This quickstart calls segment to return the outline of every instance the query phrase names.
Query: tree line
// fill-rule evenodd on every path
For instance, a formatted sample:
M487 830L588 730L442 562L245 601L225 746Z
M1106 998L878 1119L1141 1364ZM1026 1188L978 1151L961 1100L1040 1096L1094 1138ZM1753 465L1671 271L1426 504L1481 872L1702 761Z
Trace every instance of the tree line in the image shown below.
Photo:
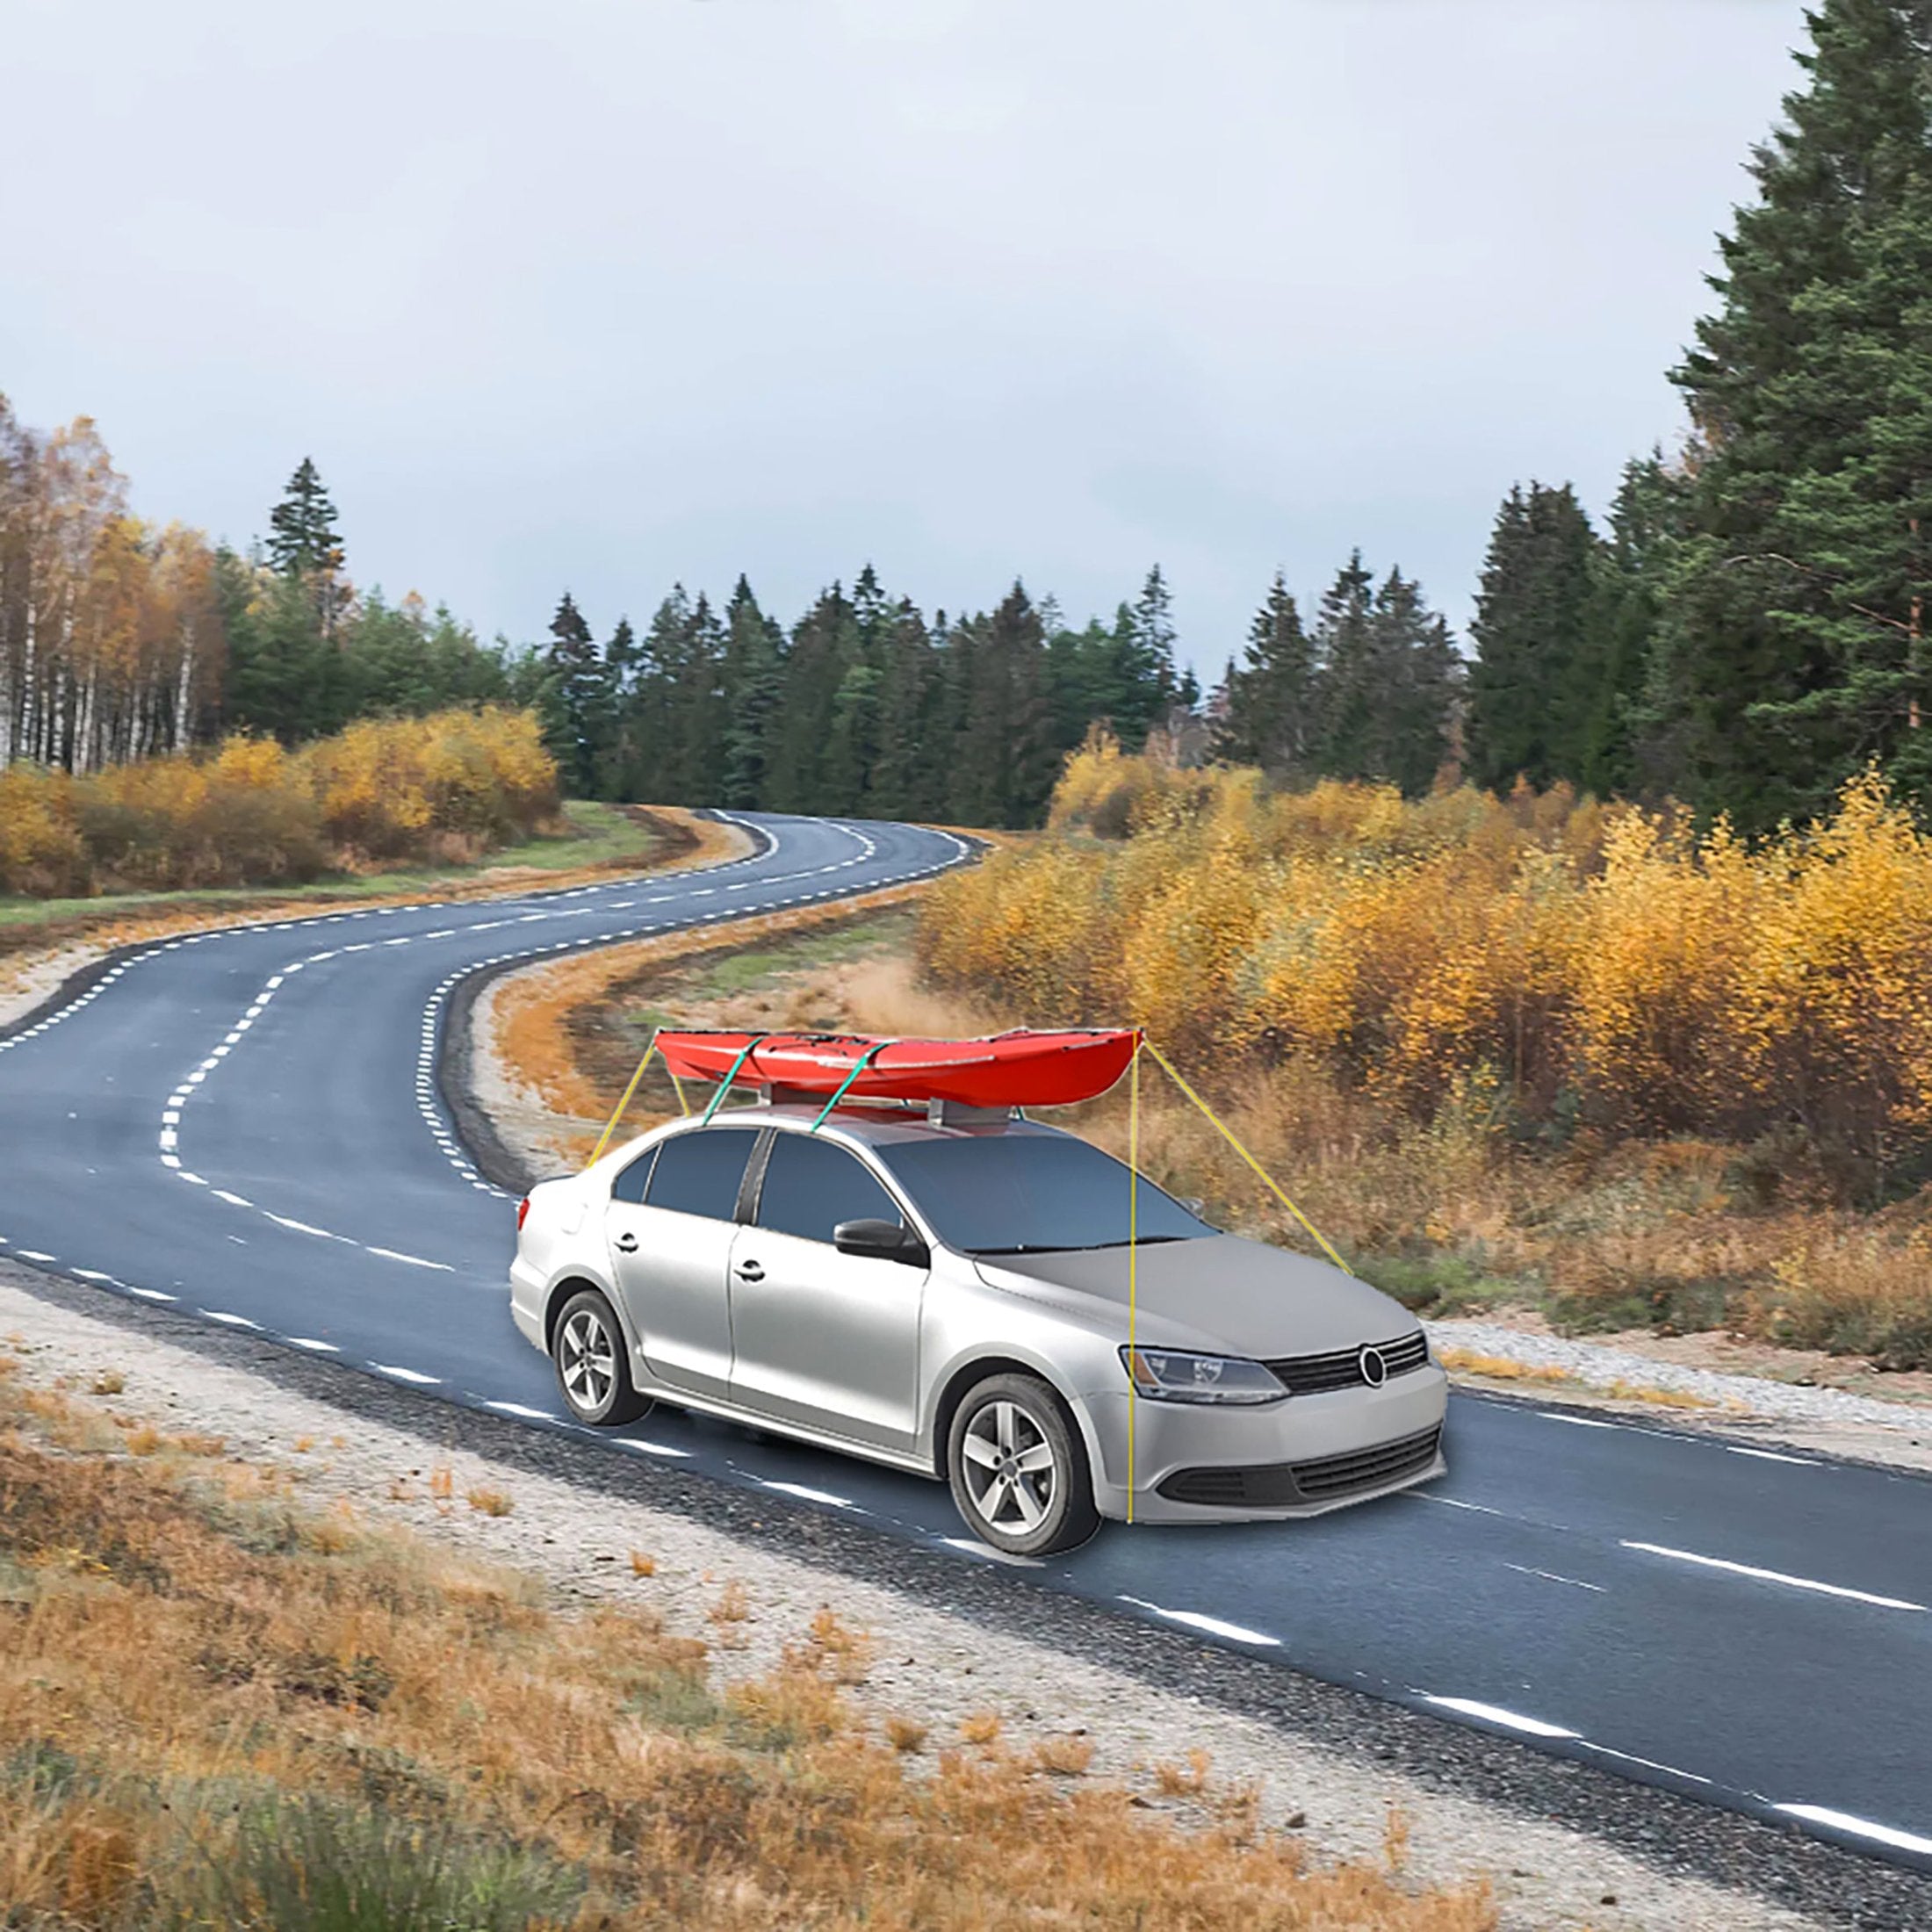
M1921 813L1932 804L1932 700L1924 633L1932 580L1932 12L1920 0L1827 0L1813 12L1804 85L1785 99L1784 122L1752 157L1756 196L1723 239L1718 304L1674 375L1692 423L1681 453L1631 463L1602 532L1595 530L1568 486L1512 490L1495 523L1474 627L1467 750L1470 776L1486 785L1566 781L1597 792L1674 797L1754 834L1826 816L1848 781L1874 765Z
M304 458L271 515L269 537L243 553L176 523L158 525L130 514L126 485L90 418L47 433L28 428L0 395L0 769L18 760L78 774L211 742L233 731L254 732L292 745L332 733L362 716L422 716L453 705L534 703L546 672L540 652L481 642L468 626L413 595L392 605L376 590L360 595L348 578L335 511L312 463Z

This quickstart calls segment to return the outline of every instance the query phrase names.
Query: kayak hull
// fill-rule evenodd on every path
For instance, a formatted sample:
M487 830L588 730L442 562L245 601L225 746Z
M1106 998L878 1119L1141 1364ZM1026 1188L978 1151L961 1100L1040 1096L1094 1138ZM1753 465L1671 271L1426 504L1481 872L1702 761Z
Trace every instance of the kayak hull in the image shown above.
M940 1100L967 1107L1052 1107L1089 1099L1108 1090L1127 1070L1139 1036L1133 1029L1019 1031L969 1040L884 1039L875 1036L667 1030L657 1035L657 1048L671 1071L681 1078L785 1089L857 1100Z

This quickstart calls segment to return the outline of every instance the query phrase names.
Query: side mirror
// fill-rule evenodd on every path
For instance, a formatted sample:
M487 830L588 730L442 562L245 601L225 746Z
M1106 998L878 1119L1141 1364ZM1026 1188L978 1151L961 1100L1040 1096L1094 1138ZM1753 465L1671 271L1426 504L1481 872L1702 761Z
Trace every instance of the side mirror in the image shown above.
M912 1230L895 1222L870 1218L852 1220L837 1224L833 1231L833 1244L838 1252L867 1258L893 1260L923 1267L929 1264L930 1257L925 1244Z

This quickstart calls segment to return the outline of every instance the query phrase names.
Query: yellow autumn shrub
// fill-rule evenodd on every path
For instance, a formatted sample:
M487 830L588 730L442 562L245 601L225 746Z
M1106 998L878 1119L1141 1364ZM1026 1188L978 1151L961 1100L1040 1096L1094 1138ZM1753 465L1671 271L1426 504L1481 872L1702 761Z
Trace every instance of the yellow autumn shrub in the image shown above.
M293 753L270 740L234 734L214 748L112 766L78 778L19 764L0 772L0 891L44 896L132 890L157 890L297 882L371 860L464 860L530 833L557 809L557 774L532 716L487 708L441 712L423 718L365 721Z
M467 857L530 832L557 806L556 774L532 715L487 706L477 711L451 710L420 718L365 719L307 748L299 757L329 841L356 857L381 861L407 856Z
M50 896L75 894L87 890L88 854L74 816L71 780L64 774L19 763L0 771L0 891Z
M1299 1059L1424 1121L1479 1085L1496 1091L1517 1128L1623 1138L1675 1132L1744 1141L1792 1126L1883 1171L1915 1146L1932 1145L1932 843L1874 775L1848 784L1831 819L1748 847L1721 824L1700 834L1684 813L1580 800L1565 787L1496 798L1463 786L1410 803L1390 787L1324 782L1300 793L1270 795L1252 771L1179 771L1096 736L1068 761L1047 839L941 883L926 902L918 943L928 973L1045 1022L1131 1020L1196 1063L1265 1067Z

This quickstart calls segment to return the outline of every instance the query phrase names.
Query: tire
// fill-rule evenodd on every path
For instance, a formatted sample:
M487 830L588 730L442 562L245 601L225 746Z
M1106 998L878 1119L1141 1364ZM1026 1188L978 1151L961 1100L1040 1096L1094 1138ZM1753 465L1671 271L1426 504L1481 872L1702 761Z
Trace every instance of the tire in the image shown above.
M649 1412L654 1403L635 1390L628 1364L628 1351L622 1329L607 1299L597 1290L586 1288L572 1295L559 1313L552 1334L551 1353L560 1391L572 1415L580 1422L598 1427L613 1427L636 1421Z
M1013 1555L1042 1556L1071 1550L1090 1540L1100 1525L1084 1440L1055 1390L1031 1373L1005 1373L991 1376L970 1389L955 1413L948 1438L947 1468L955 1504L972 1533L997 1550Z

